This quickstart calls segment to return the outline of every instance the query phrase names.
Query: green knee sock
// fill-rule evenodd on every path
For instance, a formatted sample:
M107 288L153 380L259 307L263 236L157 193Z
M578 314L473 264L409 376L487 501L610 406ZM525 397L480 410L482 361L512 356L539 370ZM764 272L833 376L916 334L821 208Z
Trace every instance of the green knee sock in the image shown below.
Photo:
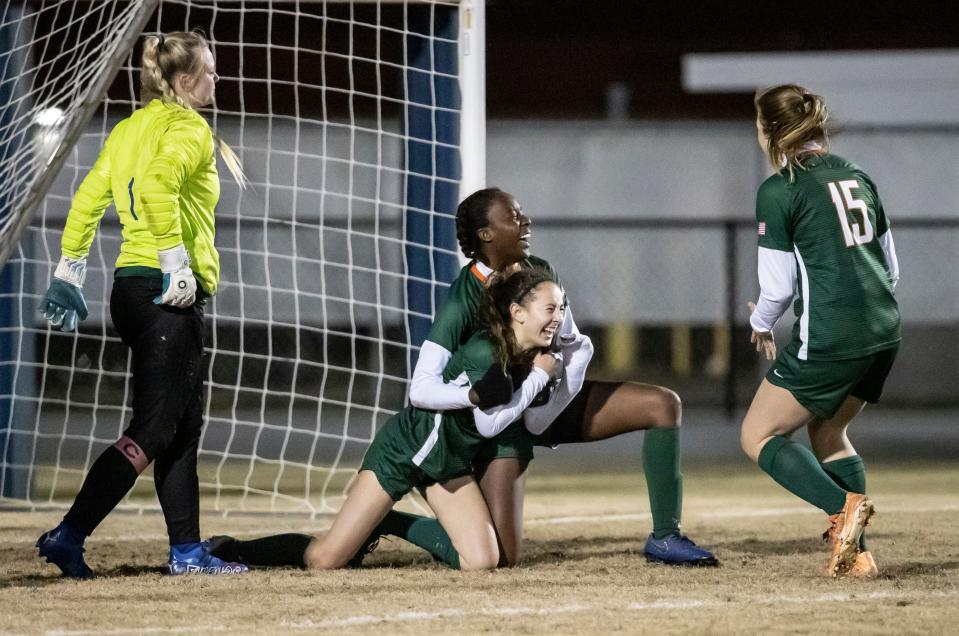
M653 521L653 533L655 538L660 539L670 534L679 532L682 510L683 485L679 465L680 446L678 428L649 429L644 433L643 450L643 464L647 485Z
M821 464L822 468L833 480L839 486L847 491L862 494L866 494L866 480L864 463L861 457L856 455L828 462ZM864 532L860 539L860 551L866 551Z
M390 511L377 528L380 533L396 536L424 549L437 560L453 569L460 569L459 556L446 531L436 519L395 511Z
M814 455L809 449L782 436L775 436L764 445L759 455L759 466L778 483L797 496L823 510L829 515L837 514L845 504L846 491L837 485L823 469Z

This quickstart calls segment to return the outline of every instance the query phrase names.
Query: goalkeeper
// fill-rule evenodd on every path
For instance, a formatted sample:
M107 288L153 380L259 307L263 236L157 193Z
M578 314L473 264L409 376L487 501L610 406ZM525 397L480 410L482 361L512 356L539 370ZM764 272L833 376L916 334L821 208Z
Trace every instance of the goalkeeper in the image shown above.
M155 486L169 534L169 573L236 574L247 568L213 557L199 538L199 491L196 463L202 421L203 399L201 375L205 300L216 293L219 280L218 254L214 246L214 210L220 192L211 127L195 109L212 103L218 75L207 39L192 31L147 37L142 57L141 98L145 105L117 124L73 199L62 238L62 255L40 309L51 325L69 333L89 314L82 292L88 253L98 225L108 205L114 202L123 229L110 303L111 318L122 339L132 352L133 418L121 437L96 459L64 520L37 540L38 555L59 567L65 577L85 579L94 576L84 559L84 541L133 486L138 476L153 462ZM243 185L243 174L228 147L220 145L229 168Z

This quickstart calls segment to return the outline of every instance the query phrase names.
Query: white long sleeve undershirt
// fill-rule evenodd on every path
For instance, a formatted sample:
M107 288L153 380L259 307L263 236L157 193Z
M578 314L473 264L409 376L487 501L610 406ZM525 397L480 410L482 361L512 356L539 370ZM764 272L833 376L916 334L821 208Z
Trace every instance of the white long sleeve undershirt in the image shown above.
M448 384L443 381L443 372L453 354L440 345L426 339L421 347L419 356L410 382L409 395L410 403L417 408L436 410L451 410L474 407L469 398L470 387Z
M879 242L884 254L890 275L892 287L895 288L898 282L900 274L898 262L894 243L891 231L887 229L887 231L879 237Z
M757 332L770 332L791 303L797 292L797 271L796 258L793 253L761 247L758 247L758 269L760 288L760 295L750 319L752 329Z
M524 414L524 422L527 429L534 435L538 435L544 432L571 402L583 387L587 367L593 355L594 348L589 337L577 332L571 341L561 341L561 349L564 365L563 375L559 384L545 405L536 407L528 408Z
M409 393L410 404L418 408L434 410L452 410L462 408L470 408L474 406L469 397L470 387L448 384L443 381L443 372L453 354L435 342L426 340L421 347L418 359L410 382ZM560 335L580 335L570 310L568 306L564 312L564 319L560 329Z

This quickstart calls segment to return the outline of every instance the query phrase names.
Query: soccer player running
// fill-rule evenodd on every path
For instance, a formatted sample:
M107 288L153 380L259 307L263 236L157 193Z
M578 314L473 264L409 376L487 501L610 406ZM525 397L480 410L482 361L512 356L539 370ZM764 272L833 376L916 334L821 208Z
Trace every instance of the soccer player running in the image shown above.
M362 463L357 479L327 534L318 539L306 534L282 534L243 542L227 536L211 539L212 551L223 558L236 559L254 566L294 566L315 569L332 569L359 564L375 538L384 533L384 523L391 527L411 542L429 551L435 558L459 570L495 569L502 558L489 508L473 474L473 461L490 439L510 429L522 428L521 415L529 408L526 426L534 428L552 420L571 400L581 387L592 351L591 341L584 335L563 339L559 347L565 359L565 368L548 349L562 321L563 293L547 272L524 269L491 285L484 299L485 328L476 331L448 360L442 375L450 386L468 387L490 375L507 371L517 378L518 389L503 406L483 408L477 406L433 411L410 405L389 419L376 435ZM421 489L437 519L409 515L390 516L393 505L414 488ZM529 409L539 394L562 375L546 403Z
M457 236L464 255L471 260L452 283L447 299L437 312L430 333L423 344L410 386L410 403L421 408L450 409L501 403L512 391L491 375L467 388L443 383L442 371L447 363L477 328L479 299L488 280L516 270L543 268L559 283L558 277L546 261L530 255L530 221L512 195L494 187L475 192L461 202L456 212ZM698 546L680 531L683 485L679 467L681 403L676 393L666 388L634 382L610 382L586 381L581 391L554 420L538 422L534 444L544 446L598 441L644 429L642 457L654 526L645 543L644 554L648 560L675 565L717 566L716 556ZM476 473L493 518L507 566L517 562L522 536L522 513L527 457L517 450L518 439L500 438L477 460ZM561 333L573 339L580 336L570 309L566 308Z
M822 98L797 85L782 85L760 92L755 99L759 144L777 171L762 184L757 194L759 301L750 304L751 340L767 359L775 361L759 387L742 424L741 443L747 455L784 488L830 515L830 526L824 536L833 542L827 574L873 577L879 573L874 560L862 541L863 530L874 510L871 500L865 496L865 468L847 436L848 423L863 409L865 402L877 403L900 344L900 315L894 292L899 273L892 236L875 184L858 166L828 152L828 114ZM795 297L797 317L790 342L777 353L771 329ZM806 425L813 452L791 440L790 434Z
M36 543L40 556L59 567L65 577L85 579L94 576L84 559L84 541L133 486L138 476L153 461L156 491L165 519L170 542L169 573L235 574L247 570L243 565L225 562L211 555L199 534L199 489L196 468L203 405L201 369L205 300L216 293L219 280L219 260L214 244L214 209L221 191L214 158L214 137L209 125L195 109L212 103L218 75L207 39L193 31L146 37L142 58L141 97L144 105L114 127L90 173L84 178L73 200L62 238L62 255L40 309L51 325L69 333L89 313L82 292L88 251L107 205L114 202L123 229L110 303L111 318L124 343L132 349L133 418L127 430L94 462L70 510L57 527L43 534ZM246 183L234 154L221 143L221 152L241 184Z

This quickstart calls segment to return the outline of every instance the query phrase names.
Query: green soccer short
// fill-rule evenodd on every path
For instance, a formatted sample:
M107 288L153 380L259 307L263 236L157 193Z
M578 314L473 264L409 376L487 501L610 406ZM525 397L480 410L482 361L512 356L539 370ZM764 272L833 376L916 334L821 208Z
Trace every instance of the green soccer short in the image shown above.
M433 429L435 414L405 409L390 418L377 433L367 451L359 470L372 470L383 489L397 502L414 488L422 490L437 482L443 483L473 473L476 463L486 463L495 458L519 458L527 461L532 459L532 437L521 423L515 423L495 437L487 440L477 439L464 445L464 437L456 435L456 430L438 429L438 436ZM453 422L445 421L441 426L457 426Z
M511 458L516 458L529 463L533 458L533 437L521 421L512 424L502 432L485 442L473 461L474 465L480 465L488 463L494 459Z
M403 427L402 412L391 417L377 433L366 452L360 470L369 470L373 472L380 484L393 500L398 502L415 487L426 487L434 483L412 460L417 451L417 446Z
M895 346L859 358L836 360L800 360L797 355L799 342L793 341L781 350L774 363L765 376L770 383L789 391L798 402L819 418L831 419L850 395L871 403L879 402L885 381L891 369L899 348L898 342Z

